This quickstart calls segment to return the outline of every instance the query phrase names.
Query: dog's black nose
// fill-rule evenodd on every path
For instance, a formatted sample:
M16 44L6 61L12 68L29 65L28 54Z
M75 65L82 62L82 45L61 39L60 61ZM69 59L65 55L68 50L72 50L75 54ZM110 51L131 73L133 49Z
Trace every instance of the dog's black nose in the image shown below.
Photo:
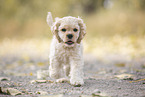
M73 35L72 34L68 34L67 37L70 39L72 39Z

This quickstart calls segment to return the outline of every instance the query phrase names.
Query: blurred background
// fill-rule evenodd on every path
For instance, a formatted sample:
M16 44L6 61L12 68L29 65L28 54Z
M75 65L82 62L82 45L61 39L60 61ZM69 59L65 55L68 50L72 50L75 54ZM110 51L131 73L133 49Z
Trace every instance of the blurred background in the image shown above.
M26 61L35 60L41 63L38 65L44 65L40 62L43 62L48 61L49 51L49 45L52 38L52 34L49 27L46 22L47 12L52 12L53 17L62 17L71 15L72 16L79 16L83 19L86 24L87 28L87 34L84 39L84 50L85 56L92 55L97 59L103 60L112 58L116 58L116 55L119 59L130 60L136 58L145 57L145 0L0 0L0 59L2 64L3 60L7 60L5 64L8 64L14 60L21 59Z

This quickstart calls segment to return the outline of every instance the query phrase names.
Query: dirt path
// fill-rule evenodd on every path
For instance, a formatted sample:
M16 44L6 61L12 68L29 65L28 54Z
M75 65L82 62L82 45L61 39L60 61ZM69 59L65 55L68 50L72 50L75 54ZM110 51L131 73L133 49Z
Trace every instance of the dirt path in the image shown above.
M101 60L97 60L97 58L93 57L85 57L85 69L84 67L85 75L85 83L84 85L80 87L76 87L72 86L68 83L58 83L50 82L50 78L49 77L46 81L40 82L41 81L36 82L32 82L32 80L37 80L36 74L37 70L46 70L48 67L48 60L46 60L35 58L30 59L28 60L7 56L5 57L1 57L0 60L0 93L1 91L0 96L10 96L14 95L21 96L28 96L32 97L36 96L55 97L90 97L94 96L99 97L145 97L145 58L136 59L132 60L123 60L119 58L118 57L119 61L114 58L113 59ZM10 89L14 89L19 90L15 93L11 92Z

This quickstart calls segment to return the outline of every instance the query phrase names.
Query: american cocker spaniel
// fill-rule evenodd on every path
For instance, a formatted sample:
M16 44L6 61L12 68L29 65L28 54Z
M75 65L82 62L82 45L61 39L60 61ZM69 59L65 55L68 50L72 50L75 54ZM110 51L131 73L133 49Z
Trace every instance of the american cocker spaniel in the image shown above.
M80 86L84 84L83 77L84 77L83 66L84 68L83 51L83 45L81 40L83 39L86 33L86 27L82 19L78 17L78 18L70 16L65 17L61 18L55 18L55 22L53 22L53 18L52 17L51 12L48 12L47 18L47 22L50 27L53 34L53 37L50 48L50 57L49 76L54 79L56 79L57 82L62 82L66 80L69 80L70 84L76 86Z

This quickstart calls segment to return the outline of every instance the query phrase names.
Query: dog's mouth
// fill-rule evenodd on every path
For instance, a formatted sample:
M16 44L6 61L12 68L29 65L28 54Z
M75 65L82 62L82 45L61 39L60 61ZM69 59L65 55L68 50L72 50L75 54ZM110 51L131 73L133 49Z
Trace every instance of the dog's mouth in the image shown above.
M67 43L65 44L71 45L75 43L72 41L68 41L64 43Z

